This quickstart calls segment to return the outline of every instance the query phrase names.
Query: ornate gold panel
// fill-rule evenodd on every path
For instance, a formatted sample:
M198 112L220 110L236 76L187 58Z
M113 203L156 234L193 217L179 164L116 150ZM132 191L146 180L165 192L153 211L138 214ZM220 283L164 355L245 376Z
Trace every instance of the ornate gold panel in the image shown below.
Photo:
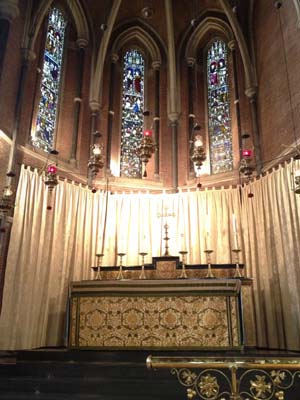
M170 349L183 348L187 349L198 348L236 348L241 346L241 340L237 302L238 297L233 292L214 293L213 286L206 288L204 293L183 283L176 288L177 293L162 293L162 289L150 284L147 292L147 284L144 280L140 293L137 283L133 284L135 290L130 295L122 284L115 281L111 289L111 293L101 293L101 287L98 292L73 294L70 323L70 347L99 348L159 348ZM169 292L173 290L165 280L165 285ZM109 286L102 285L102 289L109 291ZM125 290L125 293L115 293L119 290ZM78 305L74 301L77 297ZM77 313L76 318L73 313Z

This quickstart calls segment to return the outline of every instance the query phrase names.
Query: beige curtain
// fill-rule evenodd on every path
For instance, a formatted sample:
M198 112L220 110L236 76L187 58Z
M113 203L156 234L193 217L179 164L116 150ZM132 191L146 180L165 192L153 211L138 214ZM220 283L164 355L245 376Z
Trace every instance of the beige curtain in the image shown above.
M53 210L47 211L47 192L42 178L37 172L22 168L17 194L16 205L9 250L5 283L2 314L0 320L0 348L5 349L15 349L62 345L63 341L69 282L93 278L91 266L96 264L95 254L104 251L103 266L117 265L118 259L117 253L126 253L123 261L125 265L138 265L142 262L138 252L147 252L146 262L151 262L152 256L164 255L164 224L169 226L169 252L176 256L180 250L188 250L187 263L194 264L206 262L204 250L209 247L214 250L212 263L233 263L231 248L236 247L236 240L243 249L241 261L246 261L248 275L254 278L253 289L258 342L259 346L299 348L299 258L299 199L290 188L292 165L286 165L262 178L243 189L235 188L155 195L143 193L135 194L120 194L92 193L87 189L61 180L53 193ZM254 198L248 198L249 190L254 193ZM106 219L105 236L103 223Z
M300 240L300 227L299 223L300 197L293 192L291 184L293 169L297 167L291 163L280 167L246 187L243 192L242 203L243 234L245 243L245 257L249 275L253 277L253 288L255 304L255 313L257 332L257 342L259 346L275 348L300 349ZM252 199L247 198L250 191L255 195Z
M9 349L32 348L47 345L54 346L63 344L63 335L69 282L73 280L89 279L91 275L90 266L93 264L97 238L99 237L105 210L105 196L102 192L92 195L90 191L81 187L61 181L54 191L53 207L52 211L47 210L47 194L43 180L36 171L32 172L23 167L21 173L16 199L16 204L7 264L3 302L3 307L0 323L0 347Z

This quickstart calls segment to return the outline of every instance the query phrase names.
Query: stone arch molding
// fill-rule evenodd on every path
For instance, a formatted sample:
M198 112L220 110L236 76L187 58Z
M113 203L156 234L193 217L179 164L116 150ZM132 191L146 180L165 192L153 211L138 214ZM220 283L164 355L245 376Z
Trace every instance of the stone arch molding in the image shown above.
M141 44L143 48L147 49L150 55L152 62L160 66L162 58L160 50L158 45L151 35L142 28L138 26L133 26L126 29L119 34L115 39L112 45L110 50L111 54L118 54L121 48L132 39ZM100 68L100 60L103 68L103 59L98 56L98 60L96 68L94 75L93 84L91 85L92 95L92 101L101 104L100 99L102 94L101 91L102 87L103 69Z
M156 62L161 64L161 56L160 51L158 46L152 37L140 27L136 26L137 27L131 27L121 33L116 39L112 47L112 53L118 53L123 46L128 42L133 39L141 43L143 47L147 49L149 52L152 62Z
M190 37L187 43L185 54L186 60L196 59L197 48L199 43L203 37L208 31L213 30L218 33L226 39L228 43L236 41L239 47L241 54L243 62L245 75L245 80L247 84L247 87L254 87L254 79L252 66L247 48L244 44L244 38L239 37L239 35L235 35L231 27L228 23L221 19L217 17L205 17L200 23Z
M77 33L78 41L79 45L84 47L87 46L89 39L89 31L86 16L82 7L79 0L67 0L66 3L69 10L74 20ZM33 51L34 45L39 31L43 21L51 6L54 0L43 0L40 4L33 16L32 21L31 27L29 33L29 38L28 49Z
M297 26L300 30L300 4L299 0L292 0L294 1L294 5L296 10L297 18Z
M217 33L226 38L227 43L235 39L230 27L226 22L218 18L214 17L207 17L201 21L201 22L194 31L190 37L187 43L185 53L185 57L188 61L188 59L196 59L198 45L201 40L205 35L208 31L213 30Z

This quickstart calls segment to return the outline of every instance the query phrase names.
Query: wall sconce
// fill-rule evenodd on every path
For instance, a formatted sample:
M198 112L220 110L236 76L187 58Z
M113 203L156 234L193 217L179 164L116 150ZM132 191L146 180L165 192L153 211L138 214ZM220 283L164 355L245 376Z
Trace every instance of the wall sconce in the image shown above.
M254 166L252 164L252 150L250 149L243 149L242 152L242 157L240 161L240 164L239 171L241 175L245 180L245 182L249 182L254 170ZM248 194L248 198L253 198L254 194L250 191Z
M93 175L96 175L99 171L101 169L104 167L104 158L102 153L103 149L103 145L101 144L95 143L91 148L91 156L88 162L88 167L91 171Z
M47 199L48 204L47 209L51 211L52 207L50 204L52 197L52 192L54 188L58 185L57 170L57 161L49 164L49 158L50 154L56 156L59 154L57 150L53 149L51 150L50 150L46 160L43 167L39 170L39 174L43 176L43 180L45 184L48 188L48 201Z
M299 194L300 194L300 169L297 169L294 173L294 187L293 189L294 193Z
M13 207L13 203L12 205L13 199L13 195L14 193L11 187L12 186L7 186L3 189L2 196L2 197L0 201L0 212L2 215L6 215Z
M144 165L144 170L143 177L147 177L147 174L146 167L152 155L155 151L156 147L156 145L153 139L153 134L151 129L146 129L148 130L144 130L142 139L141 140L139 147L137 148L137 152L139 157Z
M196 134L194 139L192 151L191 159L196 166L199 171L201 167L202 166L204 161L206 160L206 156L205 151L203 145L203 139L202 135L198 134Z
M54 164L50 164L47 168L44 181L45 185L47 186L50 192L56 187L58 183L57 174L57 166Z
M95 138L95 142L91 147L91 152L90 157L88 163L88 168L91 172L92 173L92 177L96 175L97 175L98 171L104 167L104 162L103 149L104 147L102 143L97 143L98 138L102 136L100 132L96 131L92 134Z
M58 185L57 172L57 167L55 164L51 164L47 166L47 167L44 180L45 185L48 187L48 197L47 201L48 205L47 206L47 210L52 210L52 192L54 188Z
M240 162L240 166L239 168L240 174L241 174L248 179L249 179L252 174L253 174L254 168L252 164L252 150L248 149L243 149L242 152L242 158Z

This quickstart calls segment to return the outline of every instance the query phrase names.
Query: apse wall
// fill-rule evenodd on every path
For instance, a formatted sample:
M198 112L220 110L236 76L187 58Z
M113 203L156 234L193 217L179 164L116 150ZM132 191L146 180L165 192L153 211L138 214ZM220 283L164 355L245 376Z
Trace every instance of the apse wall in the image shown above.
M282 153L291 152L286 146L291 146L295 141L300 139L300 94L300 52L299 37L300 33L296 9L294 1L283 1L281 8L276 8L273 1L263 1L255 2L253 18L253 30L258 90L258 107L262 154L264 161L271 160L277 157Z

